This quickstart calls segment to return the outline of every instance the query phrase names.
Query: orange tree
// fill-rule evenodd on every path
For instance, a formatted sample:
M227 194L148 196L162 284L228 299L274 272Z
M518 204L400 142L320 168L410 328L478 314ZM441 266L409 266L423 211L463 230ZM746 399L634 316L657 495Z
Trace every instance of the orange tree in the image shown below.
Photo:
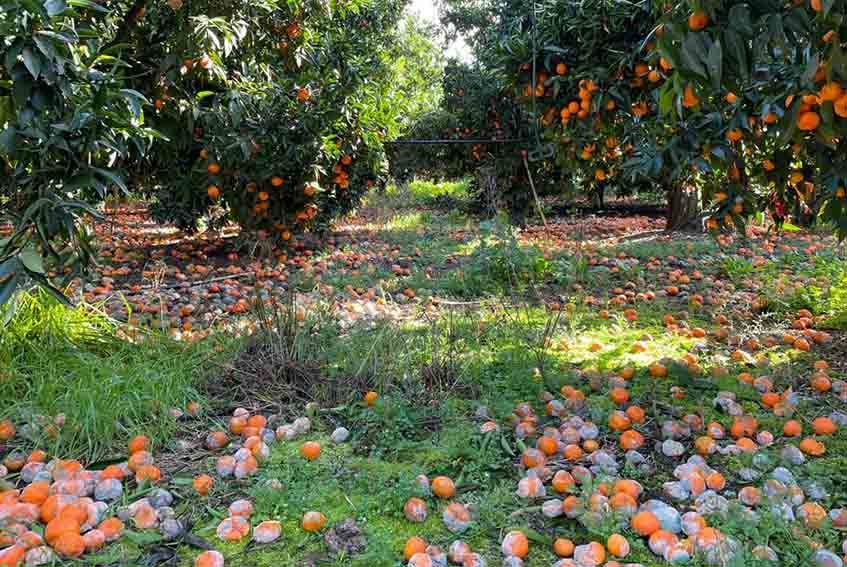
M132 188L154 197L153 214L188 228L210 210L236 219L245 229L284 239L299 231L321 227L353 207L366 189L385 180L384 140L397 135L406 104L390 90L397 69L391 65L404 0L352 0L342 3L307 0L236 2L163 0L114 0L106 8L90 0L17 1L0 7L0 154L5 175L0 183L0 239L0 304L8 300L17 288L35 281L49 286L52 276L73 277L82 272L94 254L83 217L110 191Z
M136 67L150 71L138 80L138 88L154 101L153 125L169 142L157 145L135 171L139 184L154 188L156 203L152 211L161 220L172 220L185 229L212 210L226 211L245 229L289 240L293 234L311 228L320 228L352 208L367 189L385 181L384 139L396 135L397 106L388 88L393 77L389 51L396 39L396 26L405 3L401 0L354 1L336 4L305 0L282 3L267 0L247 3L193 2L184 4L171 2L171 8L147 14L130 33Z
M4 170L0 183L0 306L9 300L18 288L35 280L61 297L65 297L50 282L61 284L80 274L93 255L91 239L81 217L95 211L88 204L104 197L110 187L126 188L118 163L130 157L136 147L147 145L156 133L144 127L143 95L125 86L121 75L126 63L119 58L118 50L107 41L123 23L115 13L87 0L52 0L44 2L11 2L0 6L0 166Z
M532 205L530 193L525 190L528 185L527 169L523 159L527 147L535 143L527 111L509 94L503 79L479 65L452 61L445 68L443 82L443 97L439 108L416 121L400 141L437 140L446 142L441 144L389 144L392 175L400 182L416 177L439 180L469 178L476 207L489 214L499 202L511 211L516 222L523 222ZM540 194L549 193L555 186L556 175L541 173L549 164L529 163L529 171L538 181Z
M847 98L843 97L844 57L841 42L845 2L835 1L804 2L695 0L678 3L601 1L577 3L561 0L482 2L465 11L459 2L448 1L460 29L468 31L479 58L506 79L543 128L547 140L556 145L556 163L568 172L576 192L593 192L610 184L624 190L639 182L656 184L668 193L668 228L700 227L705 216L708 227L742 227L751 215L767 211L779 224L791 213L797 219L813 220L817 215L836 224L842 236L845 232L843 118L847 116Z
M842 86L847 79L847 61L843 49L847 2L833 0L733 2L705 0L679 3L663 15L657 50L674 66L673 76L661 95L668 114L708 117L712 126L702 134L705 161L717 174L720 188L714 192L715 213L708 223L714 228L741 224L749 214L766 210L779 223L792 211L796 219L819 217L834 224L841 237L847 236L847 200L844 187L847 176L847 97Z
M604 192L613 189L616 193L653 192L657 186L668 195L668 227L682 228L692 223L699 213L699 197L686 189L693 175L689 165L696 152L696 126L660 115L660 90L671 67L655 50L655 12L650 2L615 2L607 1L575 3L564 0L540 0L534 3L525 3L502 28L507 32L490 41L484 51L491 62L508 78L512 93L524 106L531 109L545 139L555 147L555 164L565 172L566 187L572 195L588 194L601 202Z

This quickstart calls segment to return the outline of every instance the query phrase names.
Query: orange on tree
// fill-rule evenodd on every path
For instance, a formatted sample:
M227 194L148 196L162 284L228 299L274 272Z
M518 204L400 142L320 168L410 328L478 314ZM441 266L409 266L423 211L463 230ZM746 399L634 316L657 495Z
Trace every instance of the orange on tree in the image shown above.
M708 16L702 11L699 10L692 13L688 18L688 24L690 29L694 31L698 31L702 30L706 27L709 22Z

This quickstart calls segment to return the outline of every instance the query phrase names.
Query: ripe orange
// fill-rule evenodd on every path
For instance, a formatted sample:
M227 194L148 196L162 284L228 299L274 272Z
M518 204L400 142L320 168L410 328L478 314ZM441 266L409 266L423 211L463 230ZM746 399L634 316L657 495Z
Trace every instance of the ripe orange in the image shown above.
M47 523L44 533L44 539L49 545L53 545L61 536L67 533L71 533L79 535L80 531L80 523L74 518L69 515L56 518Z
M825 454L826 450L824 443L819 442L814 439L809 437L802 440L799 446L800 450L805 453L809 455L816 456L821 456Z
M130 455L134 454L141 451L147 451L149 448L149 439L143 435L139 435L130 440L128 444L128 451Z
M16 432L15 428L11 421L5 420L0 423L0 442L9 440L13 438Z
M220 173L222 167L218 164L213 162L213 163L208 164L207 169L208 173L212 175L216 175Z
M431 487L434 495L440 498L447 499L452 497L455 493L455 486L452 480L445 476L437 476L432 480Z
M789 420L784 424L783 431L784 435L788 437L799 437L802 433L802 425L799 421L793 420Z
M847 94L845 94L840 97L834 102L834 111L836 115L842 118L847 118Z
M194 567L224 567L224 558L220 552L213 550L208 550L201 553L195 560Z
M798 128L803 131L812 131L817 129L821 120L819 115L813 111L806 111L799 115L797 124Z
M301 455L306 459L311 461L315 460L319 457L321 450L321 445L317 442L307 442L301 447L300 451Z
M660 522L655 514L649 511L641 511L632 517L631 522L631 526L634 531L644 537L649 536L661 528Z
M554 552L557 556L562 557L572 557L575 547L574 543L569 539L561 538L557 538L554 542L553 546Z
M704 29L709 22L709 18L704 12L700 11L695 11L689 16L688 21L689 26L691 30L695 31L699 31Z
M406 541L404 548L404 559L407 561L414 555L418 553L426 553L427 544L421 537L413 536Z
M843 90L840 84L836 82L827 82L820 90L818 95L822 101L829 101L833 102L839 99L843 95Z
M682 103L684 108L692 108L698 105L700 101L698 97L695 94L692 86L689 83L684 90L683 101Z
M209 493L214 483L213 479L209 476L204 474L195 478L192 483L195 490L201 496L205 496Z
M609 397L615 404L620 405L624 404L628 402L630 398L629 393L625 388L618 387L611 389Z
M322 513L314 511L309 511L304 514L301 521L301 524L304 530L308 532L316 532L322 529L326 522L326 518Z
M104 534L107 542L115 541L120 537L124 529L124 525L122 521L115 517L111 517L104 520L99 524L98 529L100 531Z
M823 436L833 435L837 430L837 426L830 418L824 417L819 417L814 420L812 424L813 429L816 435Z
M630 551L630 545L626 538L619 534L613 534L608 538L606 547L610 553L616 557L621 558L627 557Z
M54 541L52 545L55 550L62 556L66 557L75 558L80 557L85 551L85 541L79 533L68 532L62 534L59 538Z
M668 372L666 367L660 363L655 363L650 366L649 370L652 377L658 378L667 377Z
M544 436L540 437L537 444L538 448L544 455L549 456L555 455L558 451L559 447L559 444L557 440L549 436Z
M216 200L220 197L220 192L219 188L215 185L210 185L207 189L207 194L211 199Z
M528 549L529 543L526 535L519 531L511 531L504 537L501 548L505 556L512 556L521 558L525 558L528 554L529 548Z
M161 478L161 472L159 468L151 464L149 465L144 465L138 468L136 472L136 482L139 483L145 481L152 483L158 482Z
M625 450L636 450L642 447L645 441L643 435L634 429L630 429L621 434L619 442L621 448Z

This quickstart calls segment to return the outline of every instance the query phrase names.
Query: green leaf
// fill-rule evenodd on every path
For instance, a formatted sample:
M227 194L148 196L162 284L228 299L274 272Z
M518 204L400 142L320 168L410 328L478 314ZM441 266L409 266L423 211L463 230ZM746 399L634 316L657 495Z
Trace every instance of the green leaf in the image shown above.
M14 256L0 263L0 306L7 304L21 283L20 270L21 265L19 259Z
M797 130L797 119L802 101L798 97L793 103L790 111L786 113L781 122L782 132L779 141L779 145L783 146L789 142L794 134Z
M136 98L142 101L147 104L149 104L149 99L142 94L138 91L133 89L121 89L121 93L122 93L126 96L131 96Z
M125 182L121 176L112 171L100 168L92 168L95 172L109 180L120 187L124 192L129 192Z
M660 112L663 115L667 115L671 113L674 107L675 93L673 86L673 81L667 81L661 86L659 102Z
M700 33L689 33L684 40L681 51L681 55L682 65L685 70L698 75L705 79L707 78L707 72L704 63L707 58L707 51L702 39Z
M709 51L707 61L708 68L714 89L720 90L722 78L722 49L720 41L716 40L712 45Z
M51 38L55 40L69 45L74 43L76 41L76 37L70 33L66 32L57 33L57 32L41 30L37 32L36 36L41 36Z
M0 284L0 307L10 302L18 288L21 280L19 274L15 273L11 277Z
M71 6L89 9L103 13L107 13L111 11L110 10L90 0L68 0L68 4Z
M33 80L29 75L25 75L23 79L15 80L13 94L14 101L17 106L21 108L25 107L31 94L33 86Z
M746 43L740 37L736 31L731 28L727 28L723 33L723 38L729 54L734 58L737 72L745 81L749 79L749 68L746 48Z
M44 2L44 6L49 16L52 17L59 15L67 9L67 5L64 0L48 0Z
M5 54L4 59L4 64L7 70L10 74L24 46L24 42L20 39L13 43L11 47L9 47Z
M10 155L14 153L16 148L16 130L10 126L0 132L0 155Z
M41 52L47 58L48 62L54 60L56 56L56 52L55 48L52 43L42 36L36 35L34 38L35 43Z
M751 37L755 34L752 26L749 7L744 3L739 3L734 5L733 5L729 12L729 18L730 26L746 37Z
M136 119L140 118L142 114L142 110L141 101L147 102L147 99L140 93L131 89L122 89L121 92L127 100Z
M20 252L19 257L21 262L26 269L37 274L44 274L45 272L43 260L36 250L32 248L26 248Z
M819 59L817 55L813 55L815 56L810 57L807 63L806 69L803 75L803 81L808 83L813 81L816 73L819 66Z
M73 177L64 184L64 189L74 189L90 187L94 181L93 176L89 174L81 174Z
M160 542L162 538L160 534L152 532L140 532L128 530L122 532L124 536L133 543L140 546L145 546Z
M41 60L39 55L33 51L30 47L23 48L22 55L24 64L35 80L39 78L41 71Z

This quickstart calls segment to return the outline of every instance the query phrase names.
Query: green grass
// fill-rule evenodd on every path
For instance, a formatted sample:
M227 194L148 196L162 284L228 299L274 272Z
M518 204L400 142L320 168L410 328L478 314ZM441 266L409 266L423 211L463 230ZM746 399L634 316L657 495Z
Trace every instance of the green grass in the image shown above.
M548 542L566 536L581 544L620 529L634 547L626 561L653 567L663 564L625 527L540 518L535 502L521 501L514 492L522 471L515 467L524 444L516 439L509 419L518 402L532 402L543 426L557 424L544 415L543 394L558 396L563 385L579 388L587 397L579 414L599 425L603 447L621 455L605 423L616 408L608 396L607 379L626 365L636 369L628 388L632 402L647 410L651 420L639 428L653 439L663 420L695 414L729 428L733 420L711 404L718 391L733 392L745 411L758 417L762 428L779 435L784 419L763 410L758 392L737 380L741 371L772 377L777 392L790 388L802 394L795 416L806 422L830 412L837 398L808 392L808 376L814 356L779 347L759 351L768 361L767 367L731 363L726 357L731 348L710 339L706 348L686 336L667 331L662 316L686 312L688 325L713 330L714 309L663 296L635 303L639 320L629 323L615 307L609 320L599 317L600 305L584 306L585 295L594 295L602 305L612 288L633 282L637 290L658 290L665 286L664 275L633 261L616 271L599 270L565 250L546 255L494 223L481 223L429 209L442 194L461 199L464 188L415 183L404 196L390 189L385 203L396 203L398 214L374 228L377 241L396 248L413 275L395 276L389 259L354 270L330 265L320 280L345 296L344 286L379 288L385 298L411 286L418 294L481 300L453 309L444 304L435 323L423 316L423 306L408 305L408 319L342 326L331 314L333 300L314 305L293 339L294 363L313 365L304 398L319 402L311 434L292 443L276 443L255 480L217 483L210 501L192 495L189 477L167 480L180 497L176 509L196 522L194 531L224 553L228 563L250 567L296 566L316 557L319 565L400 567L403 542L415 534L443 547L461 536L493 564L500 564L499 542L507 529L520 528L533 536L527 567L546 567L555 562ZM0 386L3 399L16 400L1 411L9 417L66 415L67 425L49 451L61 456L106 457L121 453L125 438L138 431L164 441L182 426L166 416L168 407L184 407L206 375L214 342L183 346L152 334L142 346L117 339L114 324L91 308L68 309L40 299L28 299L0 339L0 356L8 378ZM773 305L768 315L751 322L763 326L784 324L785 315L804 306L837 322L847 307L847 270L837 254L781 254L761 268L706 238L668 242L638 241L604 249L601 253L641 259L672 256L705 260L690 268L740 287L760 281ZM446 531L440 515L446 503L429 498L430 518L419 526L406 521L401 511L407 497L422 495L413 480L418 474L451 476L461 488L457 498L476 512L472 529L458 537ZM213 530L226 513L221 505L244 495L255 499L254 523L275 518L284 524L283 540L269 547L220 544ZM804 564L806 550L785 526L768 518L754 525L737 514L709 521L746 542L772 542L785 565ZM365 553L356 557L328 556L322 536L303 533L298 523L304 510L320 510L330 525L354 517L369 539ZM847 506L846 431L827 439L827 455L794 470L800 480L820 479L830 492L825 507ZM676 464L647 447L643 451L658 468L647 472L628 467L621 474L639 480L651 495L659 495ZM97 566L145 554L139 534L110 546L85 562ZM695 353L706 374L697 376L681 363L668 362L668 378L652 379L647 367L659 359L677 360L689 352ZM712 456L707 459L735 483L734 472L753 463L749 456ZM253 338L226 340L225 363L240 364ZM324 450L318 462L304 462L297 451L305 440L320 440ZM474 414L482 404L502 430L483 435ZM283 403L257 394L256 399L276 404L287 419L305 412L300 401ZM544 307L541 297L567 304L555 330L545 333L557 315ZM328 434L339 424L351 429L350 443L335 447ZM814 534L831 549L838 549L840 536L828 527ZM318 280L294 277L290 283L303 293L315 290ZM377 390L381 398L370 410L360 403L364 390ZM189 567L199 551L181 545L179 565ZM216 455L207 454L196 465L212 475ZM190 424L198 429L222 427L225 417ZM250 403L236 398L207 402L229 412L233 402ZM746 336L748 321L733 320L733 331ZM729 375L715 378L708 373L716 365L726 366ZM760 451L776 461L780 445ZM732 565L758 565L747 554ZM693 292L707 292L706 282L694 282ZM672 387L685 389L684 399L673 398ZM785 283L801 277L805 285L789 288ZM282 490L268 488L266 480L280 481ZM456 229L466 229L467 238L453 239ZM645 344L645 353L632 350L636 341ZM273 359L270 371L285 365Z
M399 187L395 185L390 185L383 194L371 194L366 201L367 205L373 207L382 207L390 209L404 209L435 206L442 199L465 200L468 196L469 181L465 180L452 182L443 182L437 183L424 180L414 180L404 187Z
M196 387L214 345L210 342L195 344L179 343L155 334L144 337L140 344L119 339L112 322L96 310L86 306L70 308L60 304L53 298L40 293L23 297L9 324L0 331L0 349L2 353L0 396L5 402L0 410L0 414L32 425L30 442L48 450L53 454L83 458L88 462L121 454L123 443L132 435L142 432L160 442L176 431L176 421L168 416L168 409L176 408L184 409L188 401L199 399ZM44 447L45 428L59 416L64 417L64 424Z

